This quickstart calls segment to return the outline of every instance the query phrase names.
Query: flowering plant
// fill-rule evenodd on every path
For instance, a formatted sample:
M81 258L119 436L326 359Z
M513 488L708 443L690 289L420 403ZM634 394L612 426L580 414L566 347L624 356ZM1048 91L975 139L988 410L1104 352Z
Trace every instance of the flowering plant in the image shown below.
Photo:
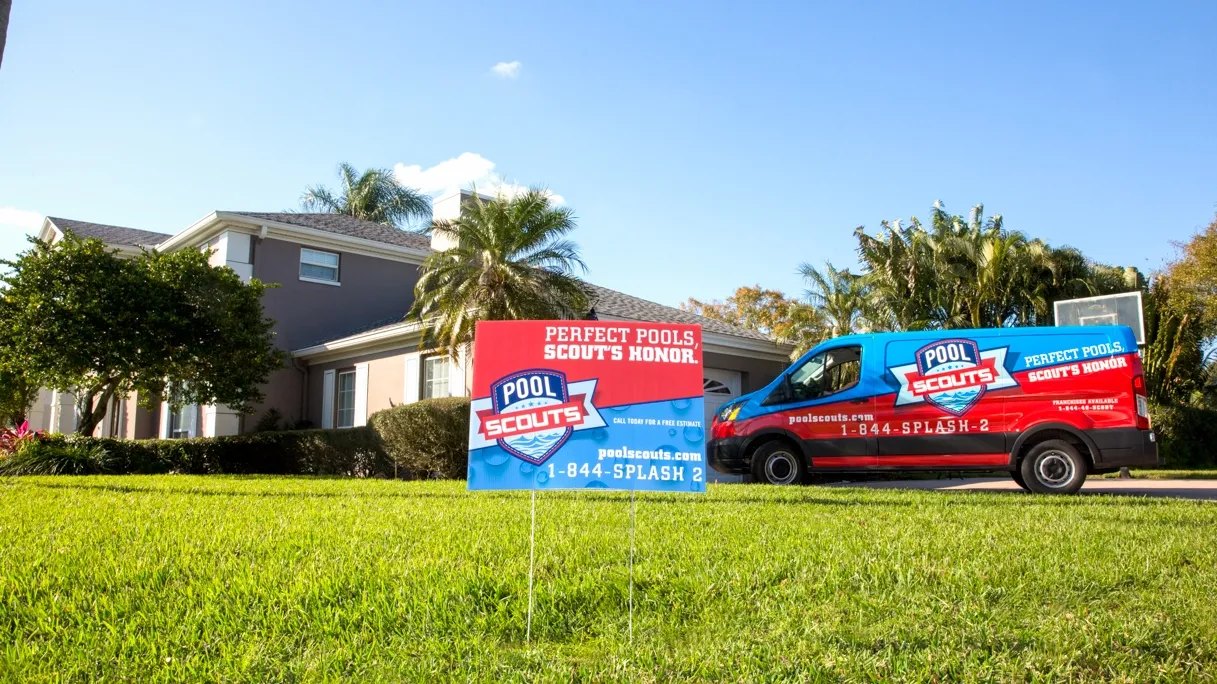
M14 429L6 427L0 429L0 457L10 456L20 450L23 446L36 440L43 435L42 431L31 430L27 420Z

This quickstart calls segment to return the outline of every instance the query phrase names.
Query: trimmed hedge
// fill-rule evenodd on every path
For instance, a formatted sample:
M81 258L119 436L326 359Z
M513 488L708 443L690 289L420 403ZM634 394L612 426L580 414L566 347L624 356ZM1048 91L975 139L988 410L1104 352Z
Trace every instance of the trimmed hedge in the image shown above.
M463 479L467 477L469 420L470 400L466 398L442 398L401 405L374 413L369 420L369 425L379 435L384 450L409 477L435 477L449 479Z
M392 476L393 464L382 447L378 435L369 427L337 430L310 430L255 433L235 436L171 440L131 440L53 435L41 438L36 444L0 462L0 473L33 474L37 468L48 468L50 463L80 461L97 464L84 471L123 474L290 474L367 476Z
M1166 467L1177 468L1217 467L1217 411L1186 405L1151 405L1151 424L1158 437L1160 453L1164 457Z

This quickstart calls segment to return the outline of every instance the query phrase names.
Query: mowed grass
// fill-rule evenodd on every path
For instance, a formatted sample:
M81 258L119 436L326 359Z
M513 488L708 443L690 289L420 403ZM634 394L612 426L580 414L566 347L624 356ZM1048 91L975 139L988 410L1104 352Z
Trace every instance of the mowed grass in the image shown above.
M1096 496L1043 497L1020 494L712 486L708 496L644 495L638 499L635 632L631 644L627 619L628 495L585 492L540 494L538 500L536 611L531 644L524 641L527 592L529 501L527 493L467 493L462 483L176 476L0 479L0 681L11 681L616 680L654 681L1025 680L1212 681L1217 664L1217 505L1203 502Z

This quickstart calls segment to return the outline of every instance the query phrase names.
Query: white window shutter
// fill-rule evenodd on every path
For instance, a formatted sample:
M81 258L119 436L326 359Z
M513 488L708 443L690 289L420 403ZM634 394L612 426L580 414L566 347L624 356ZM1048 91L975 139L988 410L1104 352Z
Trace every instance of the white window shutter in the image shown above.
M455 362L450 362L449 367L449 396L456 397L461 397L466 396L466 378L468 355L465 349L462 348L459 353L458 358Z
M161 405L160 422L159 437L162 439L168 439L170 435L171 407L168 402L162 402Z
M418 401L420 396L420 363L421 355L418 353L405 354L404 403L414 403Z
M323 372L323 384L321 409L322 413L321 418L321 428L328 429L333 427L333 407L335 391L335 370L328 370Z
M363 363L355 365L355 389L353 426L366 426L367 420L368 379L369 367L367 363Z

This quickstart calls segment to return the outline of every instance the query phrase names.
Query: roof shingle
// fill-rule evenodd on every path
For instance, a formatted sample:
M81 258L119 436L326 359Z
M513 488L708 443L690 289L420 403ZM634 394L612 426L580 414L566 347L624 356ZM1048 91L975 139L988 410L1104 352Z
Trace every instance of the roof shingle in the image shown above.
M340 214L320 213L301 213L287 212L271 213L235 211L223 213L235 214L254 219L284 223L400 246L418 249L430 249L430 239L426 236L402 230L385 225Z
M51 222L62 231L70 232L80 238L97 238L109 245L138 246L154 246L173 236L168 234L110 225L86 222L54 217L47 217Z
M593 296L593 308L596 313L619 318L651 322L700 324L705 331L762 341L772 341L769 337L756 331L735 326L676 308L663 305L589 283Z

